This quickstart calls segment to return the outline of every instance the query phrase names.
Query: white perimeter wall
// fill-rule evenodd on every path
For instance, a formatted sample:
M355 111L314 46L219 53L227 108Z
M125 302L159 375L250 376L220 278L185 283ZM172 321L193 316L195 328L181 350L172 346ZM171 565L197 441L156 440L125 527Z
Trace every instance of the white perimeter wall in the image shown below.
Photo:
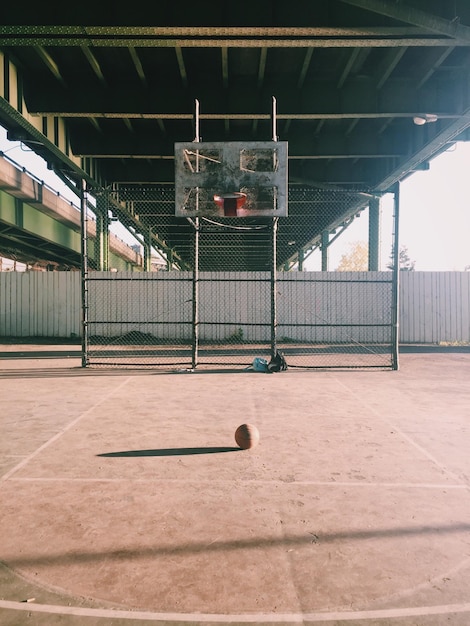
M0 272L0 337L31 337L68 338L81 335L81 289L79 272L30 272L26 273ZM470 342L470 272L400 272L400 343ZM254 288L253 299L260 287L254 283L247 283L244 290ZM291 277L295 280L299 273L282 273L282 280ZM367 279L373 278L373 273L367 271ZM344 279L345 273L331 273L331 275L341 275Z

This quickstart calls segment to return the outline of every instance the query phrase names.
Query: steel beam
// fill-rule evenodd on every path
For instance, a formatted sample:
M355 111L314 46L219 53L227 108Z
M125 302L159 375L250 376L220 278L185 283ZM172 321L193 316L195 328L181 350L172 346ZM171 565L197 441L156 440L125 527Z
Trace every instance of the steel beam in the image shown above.
M427 31L444 35L460 41L470 43L470 27L465 25L460 24L458 20L454 20L450 21L439 16L403 4L399 4L395 1L387 0L341 0L342 2L388 17L425 29ZM451 41L449 45L453 45L453 41Z
M302 48L338 48L416 46L429 46L468 45L468 27L456 25L422 12L414 12L426 16L425 26L420 28L380 27L337 28L331 27L301 27L297 28L281 27L203 27L189 28L119 27L21 26L4 26L0 28L0 46L19 46L66 47L75 46L105 47L198 48L218 48L222 47L251 48L275 47ZM382 3L377 0L342 0L378 12L390 8L391 3ZM429 30L445 35L429 38ZM395 18L404 21L407 14L403 9L403 17ZM410 9L413 18L419 21L421 15L416 18Z

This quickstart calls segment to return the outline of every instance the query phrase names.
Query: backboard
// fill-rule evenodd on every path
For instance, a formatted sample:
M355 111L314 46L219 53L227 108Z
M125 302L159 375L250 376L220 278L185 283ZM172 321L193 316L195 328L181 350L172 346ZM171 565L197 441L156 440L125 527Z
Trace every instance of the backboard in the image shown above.
M269 141L271 142L180 142L175 144L175 215L181 217L207 216L214 217L287 216L287 151L287 142Z

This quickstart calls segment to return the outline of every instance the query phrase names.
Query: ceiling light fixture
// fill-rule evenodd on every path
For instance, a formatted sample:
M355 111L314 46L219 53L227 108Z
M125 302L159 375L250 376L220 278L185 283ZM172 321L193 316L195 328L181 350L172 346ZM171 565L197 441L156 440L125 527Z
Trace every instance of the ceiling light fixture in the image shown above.
M414 124L417 125L423 125L427 123L433 123L437 121L438 117L438 116L434 114L429 114L427 113L422 115L416 116L413 119Z

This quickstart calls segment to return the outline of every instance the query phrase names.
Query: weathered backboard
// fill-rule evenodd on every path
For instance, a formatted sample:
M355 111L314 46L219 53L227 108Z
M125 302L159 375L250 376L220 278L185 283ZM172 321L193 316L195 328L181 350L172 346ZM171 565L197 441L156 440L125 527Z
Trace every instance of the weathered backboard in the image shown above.
M287 171L288 153L287 142L183 142L175 143L175 215L181 217L207 216L212 217L287 216L287 185L288 175Z

